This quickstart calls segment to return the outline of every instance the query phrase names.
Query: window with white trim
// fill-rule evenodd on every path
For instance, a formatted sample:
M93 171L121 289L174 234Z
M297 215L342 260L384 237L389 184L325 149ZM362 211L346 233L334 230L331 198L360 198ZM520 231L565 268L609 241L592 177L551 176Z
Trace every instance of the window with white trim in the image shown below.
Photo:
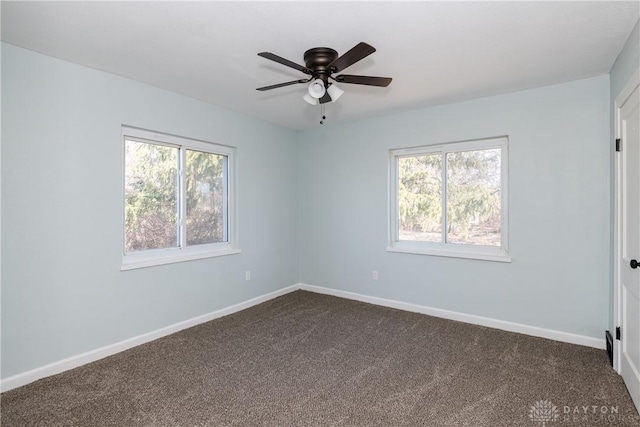
M495 138L390 150L390 215L389 251L502 261L509 261L508 248L508 137Z
M124 159L124 246L122 270L209 257L238 253L235 240L234 191L234 148L221 145L127 127L123 127Z

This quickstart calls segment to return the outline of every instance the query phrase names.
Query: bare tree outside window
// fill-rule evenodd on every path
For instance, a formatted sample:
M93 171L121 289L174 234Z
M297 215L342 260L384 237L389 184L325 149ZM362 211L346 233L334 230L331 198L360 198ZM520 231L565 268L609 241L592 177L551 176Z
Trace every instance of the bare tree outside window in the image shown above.
M181 246L179 228L181 190L179 184L180 148L126 139L125 144L125 252L172 248ZM211 153L185 149L184 191L186 197L182 197L186 212L184 232L186 236L186 246L224 242L227 241L225 229L227 225L226 193L227 185L225 174L228 156Z
M225 180L224 173L226 156L190 150L186 150L186 221L187 245L194 245L220 242L225 241L224 229L226 216L224 202Z
M177 225L178 203L178 181L177 177L178 163L178 148L146 143L133 140L125 140L125 252L174 247L178 246L178 229Z

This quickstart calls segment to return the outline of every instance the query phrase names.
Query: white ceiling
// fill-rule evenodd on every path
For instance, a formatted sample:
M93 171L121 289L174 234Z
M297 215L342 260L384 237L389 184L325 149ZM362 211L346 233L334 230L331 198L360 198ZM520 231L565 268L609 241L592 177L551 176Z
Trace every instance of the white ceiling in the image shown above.
M342 54L362 40L376 47L377 52L343 71L347 73L391 77L394 81L386 88L341 84L346 92L338 102L326 104L327 124L354 120L607 74L639 17L639 1L557 2L401 2L395 1L307 2L2 2L2 41L38 52L147 83L294 129L319 127L320 109L301 100L307 85L295 85L260 93L254 88L307 77L302 73L255 55L266 50L303 65L304 50L320 46L332 47Z

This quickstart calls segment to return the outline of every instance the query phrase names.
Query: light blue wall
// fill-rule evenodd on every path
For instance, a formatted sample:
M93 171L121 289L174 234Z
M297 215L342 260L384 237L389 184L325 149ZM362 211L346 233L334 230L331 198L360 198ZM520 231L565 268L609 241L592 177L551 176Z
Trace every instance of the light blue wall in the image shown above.
M629 79L640 65L640 20L636 24L625 44L624 48L618 56L610 72L610 86L612 102L615 101L615 97L619 94ZM640 9L640 2L638 6Z
M559 85L400 114L300 133L301 282L364 294L588 336L603 339L608 316L610 232L609 109L609 77L604 76ZM492 262L386 252L388 222L388 149L488 137L509 135L509 223L511 263ZM371 279L372 270L378 270L380 279L376 282Z
M611 141L615 140L614 104L617 97L635 71L640 67L640 20L636 24L625 44L624 48L618 56L610 72L611 115ZM610 155L611 187L611 194L614 194L615 176L615 171L613 151L612 150ZM612 249L614 245L614 237L613 220L615 212L614 207L615 201L612 196L610 205L611 217L611 245ZM614 289L613 274L611 274L610 282L609 305L612 309L614 302ZM613 331L615 327L613 315L613 311L611 308L609 319L608 330ZM614 263L612 250L610 261L610 267L612 272ZM640 2L638 6L640 9Z
M298 283L298 234L297 141L295 132L143 84L2 44L2 374L4 378L200 315ZM237 147L239 231L241 254L130 271L119 272L122 244L122 124L126 124ZM252 270L252 281L244 281L244 270Z

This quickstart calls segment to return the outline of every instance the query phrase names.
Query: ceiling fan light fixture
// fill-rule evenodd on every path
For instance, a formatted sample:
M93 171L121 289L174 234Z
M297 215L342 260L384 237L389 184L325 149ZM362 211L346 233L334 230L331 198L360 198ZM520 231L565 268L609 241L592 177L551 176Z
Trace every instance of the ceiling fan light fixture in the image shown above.
M306 102L312 105L317 105L318 103L318 99L314 98L307 93L307 94L304 95L303 98Z
M334 104L343 93L345 92L334 83L332 84L331 84L327 90L327 92L331 98L332 102L334 102Z
M325 94L326 90L324 84L324 82L320 79L316 79L309 85L308 90L309 95L313 98L318 99L322 98Z

